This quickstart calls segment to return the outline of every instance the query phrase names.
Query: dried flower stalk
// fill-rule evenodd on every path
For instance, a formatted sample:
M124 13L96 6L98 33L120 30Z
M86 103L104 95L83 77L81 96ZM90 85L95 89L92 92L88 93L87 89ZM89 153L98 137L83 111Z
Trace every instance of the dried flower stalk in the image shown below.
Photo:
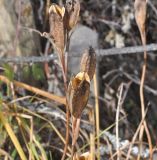
M75 149L74 151L75 146L79 133L79 129L81 116L82 112L86 106L88 101L90 90L90 82L95 72L96 62L96 57L94 49L91 46L88 50L83 54L82 59L80 64L81 72L79 72L76 76L71 78L68 88L67 100L68 102L69 108L71 112L72 118L72 158L74 157Z
M84 72L79 72L75 77L71 78L71 80L68 87L68 92L67 97L69 108L71 112L72 118L72 155L71 153L72 158L73 158L75 151L75 145L78 138L79 132L80 120L83 109L86 107L88 101L90 89L90 80L88 74Z
M142 42L144 49L144 63L142 68L142 72L140 86L140 93L141 109L142 119L146 118L145 117L145 110L144 93L144 83L146 74L147 60L146 43L146 33L145 29L146 27L145 25L146 21L147 5L147 1L145 0L135 0L134 6L135 12L135 16L136 22L138 26L140 33ZM150 159L152 159L152 145L151 138L149 130L147 126L146 120L144 120L143 124L140 129L139 137L140 145L140 152L142 149L142 142L144 131L145 130L147 136L150 152ZM140 159L140 155L141 155L140 153L137 159Z

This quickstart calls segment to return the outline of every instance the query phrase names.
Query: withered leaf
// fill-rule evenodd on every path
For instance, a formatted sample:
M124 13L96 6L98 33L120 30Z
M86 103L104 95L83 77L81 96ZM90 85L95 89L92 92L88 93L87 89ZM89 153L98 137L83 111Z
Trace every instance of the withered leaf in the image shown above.
M55 47L60 54L63 54L64 49L65 45L65 30L63 20L64 15L65 11L65 8L63 7L61 7L55 4L52 4L49 9L49 16L50 32L50 36L53 40Z
M88 50L85 50L85 51L82 57L80 65L80 71L84 72L88 72L86 73L90 76L89 77L91 81L93 77L95 72L96 64L96 55L95 50L91 47L90 46Z
M79 72L81 73L78 73L75 77L71 78L71 80L68 87L68 95L67 100L68 98L68 103L71 113L75 118L79 118L81 115L83 110L86 106L88 101L90 89L90 82L88 74L84 72Z
M65 22L65 25L67 29L67 30L71 30L76 24L78 20L79 16L80 8L80 4L79 0L66 0L65 9L65 20L64 18Z
M146 19L147 5L146 0L135 0L134 6L135 12L135 16L136 22L141 33L143 34L145 31L145 25Z

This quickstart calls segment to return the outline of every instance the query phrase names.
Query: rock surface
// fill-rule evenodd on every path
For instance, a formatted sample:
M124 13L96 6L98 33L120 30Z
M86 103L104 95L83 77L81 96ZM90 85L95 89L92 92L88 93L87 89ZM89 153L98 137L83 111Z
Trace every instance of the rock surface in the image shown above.
M80 63L81 57L85 49L88 49L90 45L91 46L95 49L99 48L98 47L98 36L97 32L93 30L88 27L82 25L78 25L75 29L70 39L69 56L69 62L68 60L69 67L69 71L73 74L77 74L79 72L80 68Z
M13 0L1 0L0 3L0 56L21 56L35 55L39 52L40 48L38 35L36 35L28 30L20 27L21 26L33 28L35 28L33 12L30 0L20 0L22 1L17 0L11 1ZM19 13L20 11L20 21L18 22ZM20 4L21 1L21 6ZM17 26L18 23L18 27Z

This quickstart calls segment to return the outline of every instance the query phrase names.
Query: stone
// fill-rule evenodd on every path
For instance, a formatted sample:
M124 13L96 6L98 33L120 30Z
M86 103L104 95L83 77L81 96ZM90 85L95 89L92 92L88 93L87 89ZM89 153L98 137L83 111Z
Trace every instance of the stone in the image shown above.
M39 36L35 33L31 32L27 29L22 28L21 26L22 26L35 29L34 17L31 2L30 0L20 0L22 1L16 0L12 1L8 0L1 0L0 3L0 56L6 56L4 57L13 56L26 56L35 55L39 54L40 48ZM17 28L18 20L18 13L20 9L21 11L21 16L19 24ZM21 2L21 7L19 7L19 2ZM18 33L17 35L17 31L18 29Z
M75 29L70 39L69 53L68 66L69 64L68 68L72 75L73 74L77 74L80 70L80 65L81 57L85 50L89 48L89 46L91 46L95 49L99 48L98 47L98 33L95 31L86 26L79 24Z

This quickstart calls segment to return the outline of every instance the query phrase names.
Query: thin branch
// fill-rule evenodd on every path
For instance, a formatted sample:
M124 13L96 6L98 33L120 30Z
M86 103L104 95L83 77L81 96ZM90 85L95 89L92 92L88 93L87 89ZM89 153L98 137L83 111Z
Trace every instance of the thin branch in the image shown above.
M144 47L142 46L135 46L133 47L118 48L104 49L100 49L96 50L97 57L110 56L116 55L131 54L137 54L141 53L140 54L144 52ZM43 62L47 62L51 61L55 59L57 59L57 58L56 54L48 56L39 56L41 57L37 56L25 57L14 57L2 58L0 59L0 63L6 63L10 62L18 64L19 62L19 64L24 63L32 63ZM146 51L149 52L153 52L157 51L157 44L148 44L150 45L146 45ZM74 57L80 57L78 56L73 56L73 53L71 53L71 56ZM70 58L70 55L69 56Z
M98 56L104 56L117 55L128 54L143 53L144 51L144 47L142 46L133 46L133 47L117 48L107 49L103 50L105 49L96 50L96 53L98 53ZM152 52L157 51L157 44L148 44L150 45L146 45L146 51L148 52Z

